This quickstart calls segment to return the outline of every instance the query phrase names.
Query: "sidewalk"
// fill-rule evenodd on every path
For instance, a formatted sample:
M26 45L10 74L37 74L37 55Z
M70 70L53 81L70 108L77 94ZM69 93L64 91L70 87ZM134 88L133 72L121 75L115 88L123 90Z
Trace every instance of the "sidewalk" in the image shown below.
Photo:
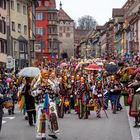
M134 118L129 116L129 106L126 106L126 108L128 119L131 132L132 138L132 140L140 140L139 133L140 135L140 128L135 128L133 127L135 123L134 120Z

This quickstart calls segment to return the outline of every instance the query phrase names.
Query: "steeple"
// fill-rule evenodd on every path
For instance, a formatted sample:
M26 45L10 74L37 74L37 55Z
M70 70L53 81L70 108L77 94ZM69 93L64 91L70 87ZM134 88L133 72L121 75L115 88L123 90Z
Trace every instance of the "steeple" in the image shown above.
M62 4L60 0L60 9L62 9Z

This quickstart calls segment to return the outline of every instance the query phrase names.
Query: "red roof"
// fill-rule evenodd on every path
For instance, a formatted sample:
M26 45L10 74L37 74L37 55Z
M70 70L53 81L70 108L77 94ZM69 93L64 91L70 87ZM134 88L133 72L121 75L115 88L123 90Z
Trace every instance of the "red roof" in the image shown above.
M41 2L40 1L38 8L37 6L36 10L41 11L51 10L55 10L56 8L56 1L54 0L49 0L49 1L46 6L45 1L47 0L40 0Z
M59 11L58 9L58 19L60 20L64 20L73 21L61 7Z

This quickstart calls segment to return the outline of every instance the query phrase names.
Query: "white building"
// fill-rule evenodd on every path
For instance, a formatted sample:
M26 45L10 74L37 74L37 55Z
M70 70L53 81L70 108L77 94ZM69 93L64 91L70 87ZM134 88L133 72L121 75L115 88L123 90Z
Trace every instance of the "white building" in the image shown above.
M58 38L60 42L60 54L62 55L63 53L67 53L67 54L69 58L73 56L74 56L74 22L67 14L62 8L62 4L60 2L60 9L58 11L58 36L59 36Z

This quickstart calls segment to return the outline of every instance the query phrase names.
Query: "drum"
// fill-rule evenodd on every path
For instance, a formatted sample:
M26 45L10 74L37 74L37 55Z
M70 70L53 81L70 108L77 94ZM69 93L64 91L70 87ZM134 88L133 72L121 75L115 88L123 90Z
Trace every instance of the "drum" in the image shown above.
M14 107L13 106L13 104L11 100L10 100L3 102L3 106L7 109Z

